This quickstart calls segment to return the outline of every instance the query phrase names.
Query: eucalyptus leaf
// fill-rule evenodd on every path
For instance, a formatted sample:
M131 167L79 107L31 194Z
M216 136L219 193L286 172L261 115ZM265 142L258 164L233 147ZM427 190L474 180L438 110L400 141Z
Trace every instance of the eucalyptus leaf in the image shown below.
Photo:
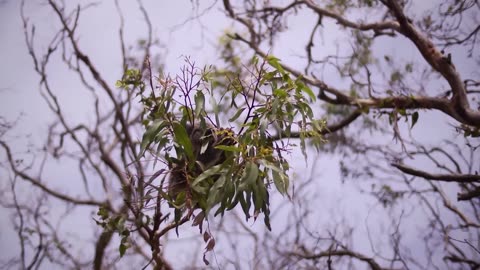
M166 126L165 122L162 120L156 120L148 127L142 138L141 144L140 147L140 151L138 155L138 158L142 156L148 147L154 140L157 134L162 128Z
M186 131L185 127L179 122L173 122L173 126L174 132L175 141L183 148L188 159L189 160L193 161L195 158L193 152L193 147L190 139L189 136Z
M198 90L195 96L195 116L200 116L203 111L204 113L205 107L205 98L202 92Z
M418 112L414 112L412 115L412 123L411 128L413 128L417 122L419 117L419 113Z
M246 108L245 107L240 109L235 113L235 115L230 118L229 121L230 122L232 122L236 120L243 112Z
M214 175L218 174L222 171L222 167L220 163L220 165L216 165L210 168L202 173L195 179L191 185L194 190L196 186L197 186L203 181L209 178Z

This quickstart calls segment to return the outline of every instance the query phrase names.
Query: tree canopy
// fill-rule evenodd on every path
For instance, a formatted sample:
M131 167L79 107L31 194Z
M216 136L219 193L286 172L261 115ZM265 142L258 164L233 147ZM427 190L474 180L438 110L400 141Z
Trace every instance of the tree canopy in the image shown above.
M480 96L478 39L480 6L476 1L337 0L245 1L191 1L184 15L189 19L171 29L199 26L200 37L213 29L222 29L214 42L202 42L202 50L211 50L216 57L203 64L187 51L173 57L178 69L172 69L168 54L171 40L156 35L163 14L169 13L166 4L138 0L135 7L116 0L111 4L65 2L50 0L43 6L32 0L18 3L25 47L38 82L37 90L54 120L49 123L45 140L19 147L20 136L33 131L16 128L23 120L0 117L1 210L9 219L12 251L0 257L0 265L5 268L138 269L216 268L229 269L480 269ZM115 25L115 39L101 38L97 43L84 42L84 37L97 37L99 29L81 27L88 23ZM33 13L41 5L53 26L45 27ZM115 49L115 56L99 56L102 44ZM172 177L184 179L181 188L172 193ZM127 38L130 24L135 25L134 38ZM68 97L74 98L78 108L69 108Z

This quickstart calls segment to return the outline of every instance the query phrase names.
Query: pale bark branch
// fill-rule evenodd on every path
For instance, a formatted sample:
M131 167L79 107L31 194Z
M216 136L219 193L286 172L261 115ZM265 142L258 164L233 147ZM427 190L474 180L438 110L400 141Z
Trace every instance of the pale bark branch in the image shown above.
M464 83L456 69L451 59L442 54L429 39L420 33L410 21L404 13L403 10L398 1L394 0L387 0L382 1L392 12L399 22L401 30L399 32L412 41L425 59L432 67L442 75L451 87L453 94L448 107L451 116L463 123L475 126L480 126L480 111L471 109L468 100Z
M457 120L461 123L474 126L480 126L480 111L472 110L469 105L464 84L460 76L451 62L441 53L435 47L432 42L419 33L408 20L401 10L399 4L395 1L388 1L394 4L386 4L396 15L398 22L389 22L380 27L393 29L410 39L416 46L427 62L445 78L453 90L454 95L451 99L423 96L396 96L380 98L371 98L367 99L359 98L354 98L320 80L307 75L285 64L281 64L284 69L297 77L301 76L309 84L320 88L319 98L325 101L335 104L341 104L360 107L397 109L435 109L441 111ZM224 6L227 11L229 16L243 24L249 30L250 38L249 40L237 34L231 37L245 43L259 55L263 57L267 57L268 53L264 52L258 45L258 40L259 36L250 21L237 15L228 0L224 0ZM298 1L291 5L306 4L311 8L325 15L340 20L341 16L320 8L309 1ZM357 25L344 19L339 21L349 27L360 28L367 30L374 29L376 24ZM335 97L330 97L324 94L325 91ZM282 8L270 8L282 12Z

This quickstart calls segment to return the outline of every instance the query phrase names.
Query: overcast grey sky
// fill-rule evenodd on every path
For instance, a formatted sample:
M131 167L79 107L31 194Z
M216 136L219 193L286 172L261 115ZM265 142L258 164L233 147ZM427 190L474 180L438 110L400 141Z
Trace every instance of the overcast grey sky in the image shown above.
M19 139L15 145L18 151L26 150L25 142L32 141L39 144L44 141L48 124L53 119L38 91L39 78L33 70L31 57L27 54L20 15L19 0L8 0L0 3L0 58L3 62L0 66L0 115L9 120L20 119L14 133L8 135L11 140L15 134L30 135L28 139ZM199 65L216 63L219 57L216 48L218 40L224 30L233 26L216 6L204 15L198 13L215 1L203 1L199 10L192 8L192 1L183 1L143 1L152 21L154 35L158 37L163 48L158 50L163 54L167 72L175 74L183 63L183 56L191 56ZM302 160L302 162L295 162L292 180L308 177L312 171L319 180L313 195L312 203L322 204L323 209L337 209L339 213L344 213L348 220L361 222L359 241L367 244L365 222L368 210L379 216L388 214L382 209L372 208L373 202L359 195L355 186L342 185L339 178L338 163L338 156L320 156L319 160L312 165L315 155L310 155L310 163L307 169L299 152L294 152L291 160ZM118 40L119 18L115 10L114 0L99 1L99 5L82 13L80 21L79 44L103 73L109 84L113 85L121 76L120 48ZM56 77L55 88L61 90L57 93L61 102L72 117L78 121L89 119L89 110L82 105L89 102L88 96L77 95L75 79L60 61L52 61L49 72ZM45 49L45 44L59 26L57 19L43 1L27 0L26 14L36 26L37 47ZM310 28L305 30L304 23L317 19L306 16L292 21L289 27L298 30L278 42L286 46L277 46L273 52L291 65L301 62L295 50L303 50L305 37ZM125 35L127 43L134 44L137 39L146 36L146 25L135 1L120 1L125 18ZM413 131L420 140L432 140L431 134L448 128L449 132L453 132L445 118L439 118L439 113L423 114L417 126L424 126ZM18 252L15 246L18 241L15 235L9 233L10 222L7 213L1 212L0 217L0 249L6 251L0 257ZM401 46L387 43L378 46L379 52L392 52L408 58L416 58L418 54L411 45ZM55 167L55 163L49 173L61 187L63 178L68 177L69 166ZM90 213L82 213L86 214L70 224L83 224L85 228L91 226L92 220L83 218ZM316 217L319 224L330 218L327 213L321 213ZM469 72L473 65L469 62L459 66L460 71ZM413 247L418 235L412 235L405 241L411 241ZM285 198L275 196L271 204L278 203ZM178 249L172 248L167 255L176 256ZM325 50L336 48L326 40ZM260 230L263 222L258 222L251 227ZM323 34L330 37L336 33L327 32ZM369 250L369 246L360 246L359 249ZM191 21L187 19L200 15L197 19ZM186 242L179 242L179 249ZM70 6L73 1L66 1Z

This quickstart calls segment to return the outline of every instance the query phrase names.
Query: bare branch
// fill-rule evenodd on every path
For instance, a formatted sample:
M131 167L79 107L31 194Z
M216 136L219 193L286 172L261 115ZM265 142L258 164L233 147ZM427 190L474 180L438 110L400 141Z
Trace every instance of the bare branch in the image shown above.
M480 182L480 175L471 175L467 174L455 175L437 174L433 174L423 171L412 168L403 164L393 163L391 165L395 167L403 172L411 175L418 176L424 178L428 180L432 180L450 182L469 183L473 183Z
M318 253L311 254L291 253L288 255L299 257L301 258L310 260L315 259L326 257L328 258L332 256L336 256L340 257L345 256L354 258L367 263L370 267L373 270L380 270L385 269L380 266L374 259L363 255L359 253L348 250L333 250L331 251L326 251Z
M0 141L0 144L6 152L8 161L10 165L11 170L22 179L27 181L39 188L43 191L52 196L56 198L61 200L79 205L85 205L98 206L98 207L102 206L110 208L108 201L102 202L93 200L79 199L74 198L56 191L48 187L39 179L37 179L19 170L15 164L16 164L12 156L10 148L4 141Z

